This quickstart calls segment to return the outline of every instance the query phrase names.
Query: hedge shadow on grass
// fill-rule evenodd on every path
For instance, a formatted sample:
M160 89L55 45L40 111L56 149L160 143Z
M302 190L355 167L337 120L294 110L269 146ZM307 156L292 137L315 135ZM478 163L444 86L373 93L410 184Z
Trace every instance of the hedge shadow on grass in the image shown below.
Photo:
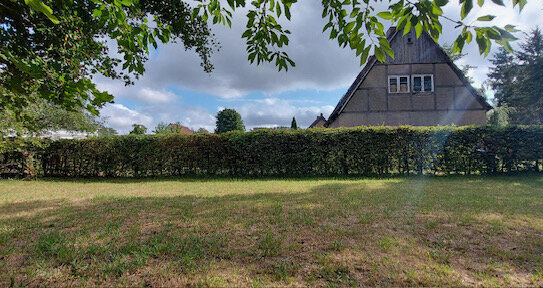
M34 285L47 284L142 285L215 285L223 283L211 276L223 275L229 285L246 285L260 283L270 286L291 283L310 285L441 285L507 284L542 285L537 271L543 264L543 227L537 225L543 221L543 197L538 178L520 179L512 184L509 178L484 182L474 191L473 184L465 181L444 181L432 178L397 178L390 181L349 182L316 184L308 190L276 191L270 186L270 192L200 197L201 196L108 197L89 200L19 202L0 205L0 257L7 259L0 267L0 283L8 284L10 274L20 283ZM512 191L498 190L497 186L512 187Z

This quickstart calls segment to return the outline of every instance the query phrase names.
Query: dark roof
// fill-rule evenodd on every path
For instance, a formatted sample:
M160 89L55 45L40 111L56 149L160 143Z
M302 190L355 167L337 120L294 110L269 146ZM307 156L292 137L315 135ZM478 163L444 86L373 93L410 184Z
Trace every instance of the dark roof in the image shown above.
M367 75L372 68L376 64L377 60L375 56L371 56L362 70L357 76L355 80L344 95L340 100L324 125L327 126L338 117L346 103L351 97L357 89L360 84L364 81ZM436 46L439 47L440 51L446 56L447 62L462 82L485 108L487 111L493 108L486 100L469 82L466 78L462 71L456 66L447 54L440 45L436 43ZM386 33L387 39L389 43L399 34L395 27L390 27Z
M322 121L326 123L326 119L323 115L322 112L316 119L308 128L314 128L318 123Z

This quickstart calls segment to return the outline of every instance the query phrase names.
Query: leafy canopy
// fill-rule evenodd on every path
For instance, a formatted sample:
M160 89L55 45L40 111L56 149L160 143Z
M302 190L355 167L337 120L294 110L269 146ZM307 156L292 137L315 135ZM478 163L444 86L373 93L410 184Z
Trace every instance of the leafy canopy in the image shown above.
M179 122L167 124L161 122L154 128L153 133L158 135L167 134L187 133L191 132L189 128L182 126Z
M144 73L144 64L152 47L157 48L159 43L182 42L186 49L194 49L199 54L204 71L211 71L213 67L208 59L216 44L207 26L200 17L191 17L192 8L182 0L153 1L149 0L69 0L63 1L13 0L1 2L0 9L2 24L0 28L0 85L3 89L0 100L0 111L7 110L15 112L18 116L25 107L36 102L36 98L42 99L67 110L76 110L83 108L95 114L106 103L113 101L113 95L98 90L92 80L93 76L100 75L107 78L123 80L127 85Z
M215 132L219 134L228 132L233 131L245 131L245 127L242 121L241 116L236 110L232 109L223 109L217 113L216 128Z
M476 41L481 54L488 55L493 42L498 43L509 51L513 50L509 42L517 39L512 33L517 32L514 26L508 25L503 27L479 25L476 24L494 20L497 16L489 15L479 17L472 23L465 23L466 18L473 9L475 0L458 0L461 9L459 17L455 19L443 14L442 7L449 3L449 0L387 0L390 4L387 11L375 12L375 4L383 1L371 0L322 0L322 18L327 20L322 32L328 31L330 39L335 39L341 47L348 47L355 50L361 64L365 63L372 50L379 61L384 62L387 55L394 58L394 52L387 41L383 22L389 21L405 34L414 29L418 38L425 31L436 41L442 33L442 21L453 21L461 30L454 44L454 53L462 52L464 45ZM297 0L254 0L247 4L245 0L228 0L226 8L221 0L197 0L198 4L192 16L201 16L204 20L230 25L233 13L236 9L247 7L247 25L242 37L246 39L246 49L250 63L274 62L278 68L287 70L289 66L295 66L294 62L283 49L289 42L290 31L281 25L281 19L291 20L290 10ZM476 4L481 7L487 6L491 3L503 6L508 2L522 10L529 0L476 0Z
M35 103L33 103L23 109L20 115L24 121L19 121L14 113L9 110L0 111L0 138L9 135L37 137L55 131L62 130L73 133L103 136L104 135L115 135L117 131L104 125L104 119L90 113L84 109L68 111L46 101L38 98Z
M96 114L104 104L113 101L113 95L98 90L92 80L93 75L100 75L114 79L123 79L128 85L145 71L144 65L151 47L157 48L159 42L164 43L181 41L187 49L195 49L202 61L203 70L211 71L213 67L209 58L212 52L217 47L206 23L231 25L234 11L246 8L246 29L241 36L245 40L248 60L252 63L273 62L281 72L296 65L284 50L289 43L290 30L283 28L283 22L291 19L291 8L298 0L226 0L194 0L192 6L184 0L153 1L149 0L13 0L3 2L0 8L3 24L0 30L0 85L4 88L0 100L0 110L9 109L17 113L34 101L36 96L68 110L82 108ZM322 18L326 20L323 30L341 46L355 50L361 64L365 63L370 53L383 62L387 56L394 57L394 52L387 41L384 26L389 21L405 34L414 29L418 38L424 31L436 40L442 35L442 21L452 21L460 31L454 43L453 52L460 53L465 45L475 41L481 54L487 55L493 43L497 43L508 51L512 50L510 42L516 40L514 33L518 31L512 25L498 26L484 25L497 17L492 15L483 16L468 24L466 20L474 6L505 5L510 3L521 11L529 0L457 0L462 9L457 17L444 15L442 8L451 0L388 0L389 8L385 11L376 11L375 4L382 0L322 0ZM116 51L109 51L107 47L116 47Z
M129 132L129 135L142 135L146 134L147 130L147 129L144 125L138 124L133 124L132 127L133 127L132 131Z

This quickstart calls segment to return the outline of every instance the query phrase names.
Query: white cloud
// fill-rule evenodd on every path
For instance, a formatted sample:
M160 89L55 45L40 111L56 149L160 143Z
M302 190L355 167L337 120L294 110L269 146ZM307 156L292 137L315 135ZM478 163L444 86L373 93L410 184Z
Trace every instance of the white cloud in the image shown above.
M310 125L316 118L316 116L322 113L327 117L332 111L334 107L329 105L321 106L295 107L290 101L276 98L266 98L268 99L259 100L236 107L235 109L240 113L245 124L248 129L256 127L267 127L290 126L293 117L296 117L297 122L300 127L304 128Z
M131 109L121 104L109 104L101 110L101 116L105 118L109 126L117 130L119 133L124 134L128 132L132 129L132 124L142 124L148 127L153 123L153 117Z
M125 86L119 81L112 81L98 78L99 87L114 94L117 102L134 101L142 105L131 110L121 104L108 105L101 114L109 117L108 124L122 132L128 131L132 123L141 123L152 129L158 122L179 122L193 129L203 127L212 131L215 123L214 113L223 109L224 102L217 99L237 99L232 106L240 112L247 127L264 126L288 126L294 115L302 128L309 125L319 113L330 114L340 95L329 103L312 103L310 95L288 100L279 99L277 93L299 89L330 90L349 86L362 68L354 52L347 48L340 48L336 41L329 40L326 34L321 33L324 21L321 17L322 7L320 1L301 1L293 5L292 22L282 23L292 32L287 50L292 59L296 61L296 66L287 72L278 72L274 64L254 65L248 63L244 41L241 37L246 22L245 13L238 11L234 16L232 29L217 24L211 27L222 47L211 59L216 69L210 74L205 74L199 64L200 60L194 51L186 51L182 44L170 44L161 46L157 53L147 62L145 74L137 81L135 86ZM501 7L486 1L486 9L475 7L470 17L463 22L468 23L480 16L490 14L499 16L489 24L502 26L512 24L525 31L543 24L543 1L530 0L521 15L516 7L513 11L510 0L507 7ZM477 87L486 79L489 61L479 55L475 41L465 47L464 53L469 54L457 64L479 66L472 73ZM181 104L182 97L171 92L172 87L214 95L208 99L213 103L203 107ZM453 43L460 30L454 28L454 23L443 20L443 34L439 43ZM460 16L460 6L454 0L444 9L447 16L457 20ZM245 94L256 91L264 93L268 99L260 100L244 99ZM386 1L378 4L381 8L389 5Z
M159 54L147 62L145 75L139 79L137 86L158 90L173 86L214 95L226 99L240 98L253 91L259 91L271 95L286 91L298 89L307 89L330 90L346 86L354 79L360 67L359 62L354 52L348 49L339 48L336 41L329 41L327 35L322 33L322 28L325 24L320 15L322 5L317 1L303 1L292 6L292 22L284 23L285 27L292 31L289 45L286 50L297 65L286 72L279 72L274 64L263 64L259 66L248 63L244 40L241 36L245 28L246 16L239 10L234 16L232 28L216 25L211 27L221 45L221 50L213 55L211 60L215 68L213 72L209 74L205 73L199 65L200 60L194 51L188 51L180 44L161 45Z
M128 86L124 85L123 82L114 80L109 80L102 77L97 77L97 85L98 89L107 91L114 95L116 100L128 99L145 104L152 104L171 103L177 101L177 95L167 90L163 87L157 88L151 88L143 85L139 81L136 85Z
M162 90L156 90L148 88L143 88L134 95L133 99L143 103L153 104L160 103L170 103L175 101L177 97L174 93L168 91Z

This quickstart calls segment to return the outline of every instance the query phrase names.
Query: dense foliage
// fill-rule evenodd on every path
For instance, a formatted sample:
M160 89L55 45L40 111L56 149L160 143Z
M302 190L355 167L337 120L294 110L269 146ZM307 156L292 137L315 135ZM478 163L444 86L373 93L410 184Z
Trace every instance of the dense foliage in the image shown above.
M413 30L418 38L424 31L437 41L442 33L442 21L449 21L455 24L459 34L454 43L454 52L461 52L465 45L474 42L478 45L480 54L489 55L493 41L511 52L510 41L517 40L513 34L517 31L513 25L497 26L488 26L484 24L495 19L495 15L484 15L468 22L467 18L475 5L489 7L491 3L503 6L510 3L521 11L529 0L461 0L455 1L461 8L459 17L445 15L442 8L450 2L449 0L419 0L415 1L403 0L322 0L322 16L324 23L323 32L328 32L330 39L336 40L341 47L350 47L360 58L360 64L365 63L369 55L374 54L378 60L384 61L387 55L394 57L394 53L386 38L385 24L393 24L405 34ZM237 0L227 0L228 5L219 0L198 0L199 4L194 13L201 16L206 20L230 25L233 12L241 7L247 8L247 24L242 36L246 41L246 49L248 53L248 59L251 63L274 62L280 69L287 69L295 64L285 51L284 46L288 46L290 30L284 28L283 20L291 20L291 8L299 1L295 0L257 0L253 1ZM377 6L379 2L389 2L389 8L379 12Z
M147 129L144 125L138 124L134 124L132 125L133 129L129 132L129 135L142 135L146 134L147 130Z
M123 80L128 84L143 73L149 51L160 43L180 42L188 49L194 49L200 56L204 69L209 72L212 68L209 57L215 45L205 22L199 17L191 17L192 8L182 0L155 1L143 0L78 0L56 1L24 0L26 1L2 1L0 8L0 16L2 20L0 27L0 97L0 111L10 110L17 115L24 108L40 98L67 110L83 108L96 115L104 104L113 101L113 95L98 90L92 80L93 76L99 75L109 78Z
M14 135L20 137L29 137L27 136L37 137L60 131L71 133L93 135L97 136L112 135L116 134L115 130L105 126L105 119L95 115L82 108L70 110L63 109L57 105L48 102L42 99L36 99L36 102L29 105L20 111L19 116L13 111L7 109L0 112L0 137L10 135Z
M488 74L490 87L495 91L496 106L503 108L499 112L502 114L507 111L510 124L524 125L543 124L543 34L539 28L531 31L527 38L520 44L520 48L514 53L509 53L503 49L497 52L491 60L492 65Z
M172 134L163 136L149 135L116 136L81 140L61 140L49 142L19 144L4 151L0 159L1 174L36 174L48 176L79 177L111 177L201 175L225 175L248 176L282 175L370 175L409 174L481 174L534 171L541 172L543 156L543 127L500 127L486 126L461 128L447 127L419 128L407 127L366 127L343 129L277 130L259 130L251 132L234 132L223 134Z
M153 131L154 134L165 134L186 133L192 133L192 132L189 128L184 126L179 122L167 124L163 122L159 122Z
M241 116L236 110L232 109L223 109L217 113L216 128L215 132L219 134L234 131L245 131L245 127L241 118Z

